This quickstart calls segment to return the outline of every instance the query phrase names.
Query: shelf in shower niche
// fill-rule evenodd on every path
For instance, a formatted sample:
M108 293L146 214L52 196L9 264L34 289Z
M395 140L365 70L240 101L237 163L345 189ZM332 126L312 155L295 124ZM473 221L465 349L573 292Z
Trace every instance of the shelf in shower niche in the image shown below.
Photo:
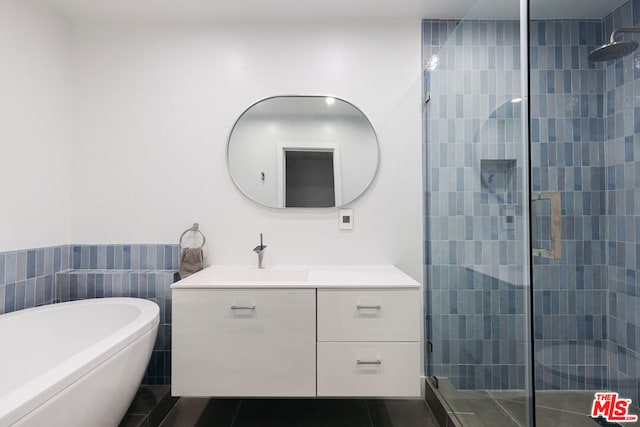
M517 190L516 169L516 159L481 159L481 203L489 205L515 205L517 202L516 188Z

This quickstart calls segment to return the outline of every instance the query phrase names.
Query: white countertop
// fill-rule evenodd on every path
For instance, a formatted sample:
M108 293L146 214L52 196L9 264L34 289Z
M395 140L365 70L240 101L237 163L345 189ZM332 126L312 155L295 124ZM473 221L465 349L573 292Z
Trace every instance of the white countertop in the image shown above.
M172 289L242 288L420 288L419 283L393 265L317 265L273 266L260 270L252 266L214 265L171 285Z

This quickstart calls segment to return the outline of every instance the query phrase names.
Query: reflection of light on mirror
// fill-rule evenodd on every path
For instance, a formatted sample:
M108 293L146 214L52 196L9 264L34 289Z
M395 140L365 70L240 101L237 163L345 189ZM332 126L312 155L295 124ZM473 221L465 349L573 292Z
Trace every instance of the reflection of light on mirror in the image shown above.
M427 62L426 67L427 69L431 71L436 69L438 64L438 59L437 55L432 55Z
M333 105L335 102L335 98L331 97L326 97L325 100L326 104L329 105Z
M518 98L515 98L511 99L511 103L518 103L522 102L522 98L516 97Z

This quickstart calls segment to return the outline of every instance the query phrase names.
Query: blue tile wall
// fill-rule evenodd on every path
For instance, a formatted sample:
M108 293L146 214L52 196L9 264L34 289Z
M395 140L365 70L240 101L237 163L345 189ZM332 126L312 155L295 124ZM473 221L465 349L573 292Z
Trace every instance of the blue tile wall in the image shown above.
M531 139L532 191L558 191L562 194L563 257L560 261L534 258L534 324L537 389L611 389L639 402L640 282L640 217L640 159L634 156L640 149L640 108L635 105L640 90L640 53L602 65L587 61L589 51L602 44L614 28L640 26L640 2L628 2L601 20L556 20L532 21L530 27ZM522 388L522 342L516 339L522 331L522 301L514 268L521 262L517 250L520 211L516 213L513 233L500 220L514 211L496 186L504 177L483 172L481 160L519 159L511 141L519 145L516 110L501 107L511 94L518 93L512 81L517 80L517 23L488 21L425 21L423 25L424 87L432 96L425 110L425 222L426 332L435 349L428 361L427 374L449 377L458 388ZM537 216L536 239L549 243L548 212ZM517 194L514 205L519 205L521 195Z
M531 139L532 191L559 191L562 199L562 259L555 261L534 256L534 337L537 389L601 389L607 387L608 371L606 357L608 333L605 222L605 124L603 120L605 72L603 67L588 61L587 56L592 49L602 44L602 21L546 20L531 22L530 29ZM550 216L536 212L536 241L548 241L550 237Z
M171 296L170 285L178 280L177 272L179 268L179 245L154 245L133 244L129 245L73 245L71 249L73 270L57 274L60 301L66 301L91 298L112 297L133 297L149 299L160 306L160 321L157 338L148 368L142 384L157 385L170 385L171 347Z
M604 177L607 190L605 203L606 215L605 229L606 233L607 271L606 275L609 307L607 362L609 366L610 387L637 404L640 398L640 357L638 345L640 337L640 275L638 271L640 265L640 109L637 97L640 93L640 53L636 53L604 64L605 79L603 91L606 96L604 165L606 169ZM640 27L640 2L626 3L603 18L603 35L607 37L614 28L627 27ZM634 35L624 34L620 38L633 39Z
M72 269L133 270L177 270L179 262L179 246L162 244L152 245L132 244L128 245L72 245Z
M92 298L115 297L133 297L149 299L160 306L160 321L157 338L148 368L143 380L143 384L170 384L171 338L171 298L170 285L178 279L179 245L68 245L0 253L0 314L45 304Z
M48 247L4 252L0 253L0 314L52 303L58 301L55 279L55 274L69 269L70 261L69 245Z
M510 101L520 96L519 43L519 23L503 21L464 21L433 20L423 22L424 88L432 95L425 111L426 140L425 147L425 264L427 317L426 322L427 339L432 341L434 352L427 356L426 373L449 378L457 388L486 389L524 388L524 290L522 286L522 271L517 266L523 264L522 237L522 185L518 179L522 174L521 118L519 105Z

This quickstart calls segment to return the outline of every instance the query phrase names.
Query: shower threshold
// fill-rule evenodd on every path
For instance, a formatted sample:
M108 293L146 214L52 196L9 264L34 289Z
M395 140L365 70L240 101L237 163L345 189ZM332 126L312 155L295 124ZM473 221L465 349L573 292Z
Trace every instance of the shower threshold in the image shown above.
M438 392L446 402L448 415L456 421L450 424L466 427L525 427L525 390L457 390L447 378L438 378ZM573 390L546 390L536 392L536 425L547 427L578 427L619 426L615 423L607 423L604 419L598 420L592 419L590 415L595 391ZM630 414L640 414L637 407L631 407Z

